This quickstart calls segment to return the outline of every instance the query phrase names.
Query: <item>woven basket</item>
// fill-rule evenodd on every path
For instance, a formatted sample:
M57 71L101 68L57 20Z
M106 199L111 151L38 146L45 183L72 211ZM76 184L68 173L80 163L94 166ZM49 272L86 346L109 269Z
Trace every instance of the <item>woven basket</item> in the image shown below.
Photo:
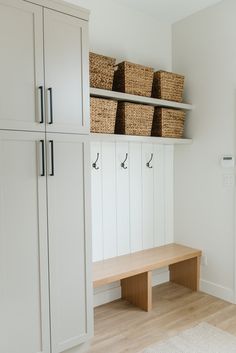
M117 116L115 132L118 134L134 135L143 136L151 136L151 131L154 111L154 107L145 105L129 103L125 102L118 102Z
M95 88L99 88L108 90L112 90L113 80L114 76L115 62L117 61L113 58L93 53L90 52L89 58L90 62L90 86Z
M101 133L114 134L115 128L116 115L117 107L117 101L97 98L91 97L90 102L90 106L91 128L91 132L96 133Z
M177 74L164 71L159 71L154 73L153 88L152 96L155 98L179 102L182 102L183 96L184 80L184 76Z
M131 94L150 97L151 96L154 70L151 68L128 62L125 61L117 65L117 70L116 68L114 79L113 90L126 93Z
M152 135L155 136L163 137L178 138L182 138L184 130L185 112L180 110L163 108L156 108L155 110L152 129Z

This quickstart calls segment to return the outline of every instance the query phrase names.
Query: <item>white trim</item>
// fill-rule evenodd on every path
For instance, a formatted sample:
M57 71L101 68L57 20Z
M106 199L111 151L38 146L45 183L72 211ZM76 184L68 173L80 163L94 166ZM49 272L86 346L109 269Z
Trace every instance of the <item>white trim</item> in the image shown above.
M121 291L120 282L113 282L115 283L98 288L94 289L94 307L95 307L117 300L121 298ZM203 292L221 299L234 304L234 290L230 288L224 287L218 284L202 279L200 281L200 290ZM153 271L152 277L153 287L164 283L169 282L169 272L167 268Z
M200 281L200 289L201 291L216 297L231 303L234 303L234 290L230 288L225 287L215 283L202 279Z
M94 289L94 307L95 307L114 301L121 298L121 291L120 282L115 282L110 285L108 285L98 288Z
M76 17L81 19L82 20L88 21L89 20L90 10L84 8L62 0L24 0L24 1L50 9Z
M121 290L120 283L119 281L111 284L94 289L94 307L96 307L117 300L121 298ZM152 277L153 287L160 284L165 283L169 281L169 272L167 268L164 268L159 270L153 271Z

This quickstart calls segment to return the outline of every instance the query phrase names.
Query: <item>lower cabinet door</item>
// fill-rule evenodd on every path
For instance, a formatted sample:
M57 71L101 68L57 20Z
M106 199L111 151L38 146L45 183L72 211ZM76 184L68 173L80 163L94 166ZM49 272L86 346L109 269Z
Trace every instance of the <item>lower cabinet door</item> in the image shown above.
M48 178L48 218L49 252L50 293L52 349L53 353L62 352L86 342L90 338L92 331L92 289L90 271L90 265L91 260L90 251L91 246L90 242L89 213L89 201L90 197L89 188L89 181L88 162L89 158L88 143L84 142L83 138L75 135L57 134L47 134Z
M48 277L46 193L46 176L44 175L43 156L44 139L45 135L41 133L0 131L0 353L50 353Z

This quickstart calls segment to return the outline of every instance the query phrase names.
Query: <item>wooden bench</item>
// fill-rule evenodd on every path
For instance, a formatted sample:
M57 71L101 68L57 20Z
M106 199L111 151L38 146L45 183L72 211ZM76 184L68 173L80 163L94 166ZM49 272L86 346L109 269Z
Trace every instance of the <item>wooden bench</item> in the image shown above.
M187 287L196 292L199 288L200 264L201 251L177 244L171 244L142 251L94 263L93 268L93 282L94 288L101 286L120 280L122 291L122 298L146 311L150 311L152 307L152 270L169 266L170 274L170 281Z

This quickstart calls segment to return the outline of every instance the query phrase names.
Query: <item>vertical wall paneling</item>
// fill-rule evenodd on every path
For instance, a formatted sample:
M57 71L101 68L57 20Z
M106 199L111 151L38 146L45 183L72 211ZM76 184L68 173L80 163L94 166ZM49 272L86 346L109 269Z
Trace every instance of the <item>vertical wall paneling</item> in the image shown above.
M155 165L154 172L154 246L160 246L165 244L165 191L164 187L165 183L164 156L164 151L165 147L162 145L154 145L154 167Z
M154 170L156 166L154 165L154 161L152 160L151 164L154 168L147 168L146 163L150 160L152 152L154 155L154 149L152 144L142 144L142 179L143 183L142 188L143 210L142 208L143 218L143 249L150 248L154 246Z
M173 159L174 147L154 144L130 142L93 142L91 146L92 199L93 252L93 261L98 261L120 255L170 243L174 241L173 226ZM92 169L92 164L96 159L99 152L98 170ZM122 169L121 164L125 157L128 152L128 158L126 163L127 169ZM153 152L152 168L148 168L146 164L150 159Z
M143 227L142 222L142 145L138 143L130 143L129 148L129 163L130 191L129 189L130 197L130 240L131 252L139 251L142 250L143 245L142 236L142 231Z
M174 219L173 215L174 187L174 169L173 171L174 146L165 146L165 151L164 156L165 164L164 162L165 168L164 167L165 179L165 242L166 244L171 243L174 241L174 232L173 225Z
M129 212L130 208L129 203L129 174L130 166L129 143L117 143L116 146L116 197L117 203L116 208L117 214L117 251L118 255L122 255L130 253L130 219ZM126 154L128 154L127 159L125 163L125 169L121 167L121 163L126 159Z
M104 248L104 259L113 257L117 256L117 235L116 212L117 203L116 196L116 143L102 143L102 184L103 206L103 232L104 242L103 240Z
M103 260L104 255L103 252L103 223L102 225L103 219L103 212L102 189L102 163L101 142L95 142L91 144L91 172L92 204L92 237L93 257L93 261L98 261ZM99 157L97 165L98 169L93 169L92 164L96 161L98 152L99 153Z

